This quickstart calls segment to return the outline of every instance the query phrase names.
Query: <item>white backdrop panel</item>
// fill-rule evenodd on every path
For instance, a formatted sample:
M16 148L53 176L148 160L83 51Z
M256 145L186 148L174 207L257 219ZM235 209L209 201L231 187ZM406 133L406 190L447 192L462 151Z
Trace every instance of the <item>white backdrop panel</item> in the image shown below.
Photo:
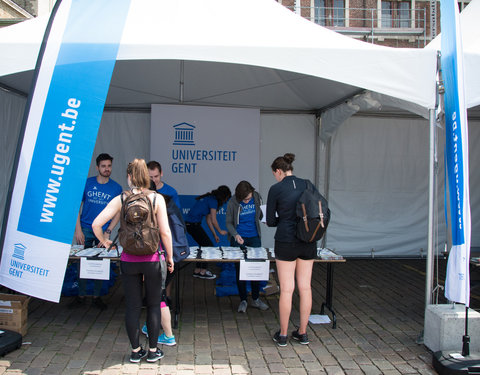
M152 105L151 126L151 159L161 162L164 181L176 188L180 195L200 195L212 190L221 185L228 185L233 192L238 182L244 179L249 181L254 186L258 184L259 134L260 113L258 109L222 108L202 106Z

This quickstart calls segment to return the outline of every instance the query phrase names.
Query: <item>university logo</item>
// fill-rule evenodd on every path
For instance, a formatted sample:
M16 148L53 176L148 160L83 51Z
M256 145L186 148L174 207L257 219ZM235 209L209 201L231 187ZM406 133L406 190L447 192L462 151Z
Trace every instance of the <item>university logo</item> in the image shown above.
M195 146L194 136L194 132L195 126L185 122L178 124L173 126L175 132L174 135L174 140L173 145L181 145L183 146L188 145Z
M26 248L23 244L19 243L17 243L14 245L14 249L12 257L15 258L22 260L24 260L24 257Z

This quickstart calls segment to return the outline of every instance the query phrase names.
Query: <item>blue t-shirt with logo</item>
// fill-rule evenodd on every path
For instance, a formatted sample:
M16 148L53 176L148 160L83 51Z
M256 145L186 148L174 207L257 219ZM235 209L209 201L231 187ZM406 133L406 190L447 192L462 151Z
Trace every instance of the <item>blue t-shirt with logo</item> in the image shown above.
M82 200L83 204L82 212L80 219L82 228L83 227L91 228L93 221L111 200L122 192L122 188L118 183L111 179L107 183L103 184L98 183L96 175L87 179ZM106 223L103 228L105 230L108 226L109 223Z
M156 192L172 197L173 200L179 209L181 209L180 202L177 191L172 187L169 185L165 183L163 183L163 187Z
M243 237L248 238L257 237L258 235L257 227L255 221L255 217L256 211L255 204L253 196L248 203L240 202L240 208L239 221L236 229L239 235Z
M217 210L218 206L217 199L213 195L209 195L199 200L196 200L195 203L186 216L185 220L186 222L197 223L201 222L204 217L209 214L212 208Z

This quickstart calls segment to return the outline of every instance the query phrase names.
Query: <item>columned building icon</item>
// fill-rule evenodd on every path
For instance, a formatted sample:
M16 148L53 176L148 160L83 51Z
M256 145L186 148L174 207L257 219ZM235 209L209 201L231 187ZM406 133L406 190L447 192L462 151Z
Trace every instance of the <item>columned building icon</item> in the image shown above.
M173 145L195 145L194 140L194 131L195 126L185 122L181 123L173 126L175 133Z

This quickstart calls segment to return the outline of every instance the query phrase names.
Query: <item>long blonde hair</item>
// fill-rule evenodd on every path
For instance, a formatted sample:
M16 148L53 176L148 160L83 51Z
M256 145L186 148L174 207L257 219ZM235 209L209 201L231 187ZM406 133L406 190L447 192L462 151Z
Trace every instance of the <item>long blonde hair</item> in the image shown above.
M143 188L150 188L150 179L146 163L144 159L135 159L127 165L127 176L129 176L131 181L132 187Z

